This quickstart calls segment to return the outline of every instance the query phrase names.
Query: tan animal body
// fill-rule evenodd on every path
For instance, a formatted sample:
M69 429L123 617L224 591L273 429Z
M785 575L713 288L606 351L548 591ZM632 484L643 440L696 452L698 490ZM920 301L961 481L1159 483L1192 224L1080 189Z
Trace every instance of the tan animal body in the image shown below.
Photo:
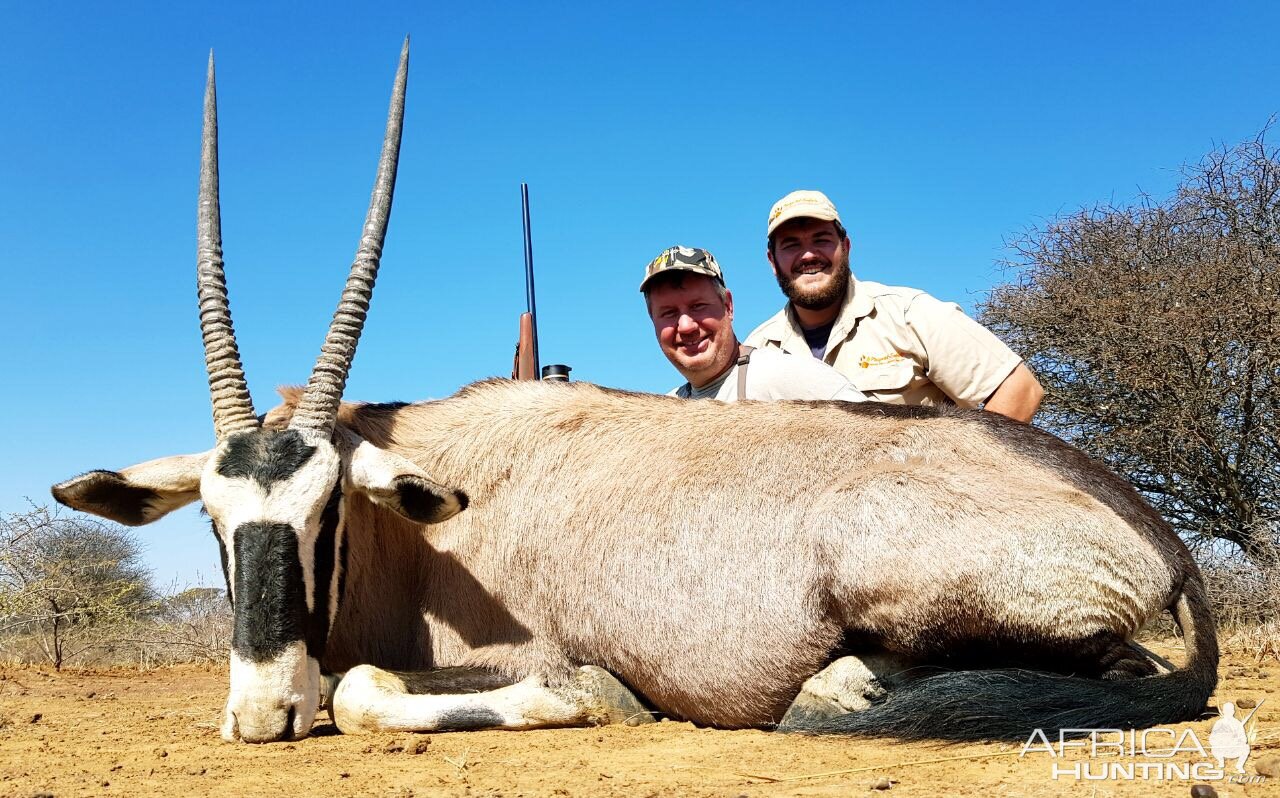
M348 588L331 639L332 668L379 660L395 667L480 665L561 682L583 662L606 667L664 712L713 726L766 726L778 722L804 681L842 652L891 652L914 662L953 667L1034 667L1092 677L1135 676L1148 670L1124 643L1151 617L1182 602L1184 622L1194 608L1200 656L1192 671L1130 683L1126 688L1195 676L1197 687L1175 714L1198 711L1212 689L1216 653L1197 571L1182 543L1128 485L1049 434L991 413L835 403L720 404L606 390L589 385L494 381L469 386L450 399L404 406L344 405L339 424L370 443L404 457L469 498L465 513L423 529L355 497L347 501L352 534ZM367 622L407 592L423 596L423 614L388 624ZM268 422L288 417L287 405L268 414Z
M210 60L200 202L199 296L218 443L208 452L82 475L53 487L58 501L126 523L144 524L199 498L218 535L235 619L224 737L254 742L306 735L321 701L322 671L348 671L332 700L342 730L516 728L623 720L644 710L610 672L658 711L719 727L770 726L784 720L790 730L958 739L1026 737L1032 728L1142 726L1194 717L1216 683L1217 648L1200 576L1182 543L1129 486L1051 435L994 414L844 403L721 404L613 391L588 385L483 381L445 400L408 405L339 404L370 297L390 209L407 71L407 41L397 77L377 184L351 277L309 385L260 421L248 395L227 307L218 219L216 105ZM1188 637L1187 668L1159 676L1126 644L1143 622L1169 608ZM948 671L916 680L865 708L846 655L884 656ZM377 669L447 669L419 680Z

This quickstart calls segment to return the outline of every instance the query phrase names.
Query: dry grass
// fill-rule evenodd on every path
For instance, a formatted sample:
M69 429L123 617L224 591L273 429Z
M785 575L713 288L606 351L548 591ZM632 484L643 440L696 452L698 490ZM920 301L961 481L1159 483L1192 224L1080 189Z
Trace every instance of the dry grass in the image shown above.
M90 668L129 666L143 669L185 663L220 663L228 661L232 624L231 611L221 590L207 588L193 588L165 597L137 615L75 632L76 651L63 662L65 666ZM0 665L41 664L49 662L47 639L43 641L40 629L30 625L0 636Z
M1280 662L1280 565L1264 567L1238 563L1218 563L1202 570L1212 599L1219 630L1220 644L1227 649L1251 653L1259 660L1273 655Z
M1214 611L1220 646L1223 650L1251 655L1258 661L1273 657L1280 662L1280 565L1260 566L1238 558L1218 558L1200 564L1201 569ZM1140 640L1180 637L1169 613L1162 613L1142 630Z

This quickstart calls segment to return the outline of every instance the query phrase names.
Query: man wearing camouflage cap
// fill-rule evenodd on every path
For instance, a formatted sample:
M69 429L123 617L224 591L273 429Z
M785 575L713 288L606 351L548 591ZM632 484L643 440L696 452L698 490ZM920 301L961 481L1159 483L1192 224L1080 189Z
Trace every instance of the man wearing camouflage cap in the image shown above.
M850 241L834 205L821 191L794 191L776 202L769 213L767 257L789 304L747 336L747 344L763 350L777 350L812 357L832 365L872 400L898 404L979 406L1025 422L1031 420L1042 398L1041 386L1021 359L986 328L966 316L955 303L944 303L921 291L854 279L849 268Z
M674 246L665 250L648 265L641 287L660 348L687 382L669 393L684 398L714 398L722 401L800 399L863 401L864 397L837 371L811 358L797 358L778 351L755 352L740 345L732 328L733 310L732 294L726 289L721 269L712 254L702 249Z

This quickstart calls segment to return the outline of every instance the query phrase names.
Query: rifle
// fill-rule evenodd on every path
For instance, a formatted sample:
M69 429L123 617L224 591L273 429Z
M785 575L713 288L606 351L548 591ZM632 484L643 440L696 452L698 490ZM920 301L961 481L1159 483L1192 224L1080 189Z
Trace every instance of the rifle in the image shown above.
M539 379L539 363L532 249L528 187L526 183L521 183L522 216L523 220L526 295L527 310L519 316L518 340L513 365L512 378L522 380Z
M539 369L539 361L531 234L528 188L527 183L521 183L525 265L526 296L527 310L520 315L518 339L513 362L512 379L535 380L568 381L571 367L561 364L551 364Z

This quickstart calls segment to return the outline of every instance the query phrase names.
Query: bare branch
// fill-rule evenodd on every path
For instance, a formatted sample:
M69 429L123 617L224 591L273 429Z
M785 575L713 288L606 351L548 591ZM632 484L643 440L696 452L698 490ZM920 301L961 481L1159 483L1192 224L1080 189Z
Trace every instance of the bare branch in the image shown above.
M1280 544L1280 433L1280 153L1267 147L1265 128L1255 139L1233 148L1221 147L1183 170L1183 180L1167 200L1145 197L1131 207L1098 206L1057 218L1009 243L1012 282L994 289L982 309L982 319L1024 355L1047 391L1039 422L1129 478L1186 538L1232 541L1252 558L1264 558Z

